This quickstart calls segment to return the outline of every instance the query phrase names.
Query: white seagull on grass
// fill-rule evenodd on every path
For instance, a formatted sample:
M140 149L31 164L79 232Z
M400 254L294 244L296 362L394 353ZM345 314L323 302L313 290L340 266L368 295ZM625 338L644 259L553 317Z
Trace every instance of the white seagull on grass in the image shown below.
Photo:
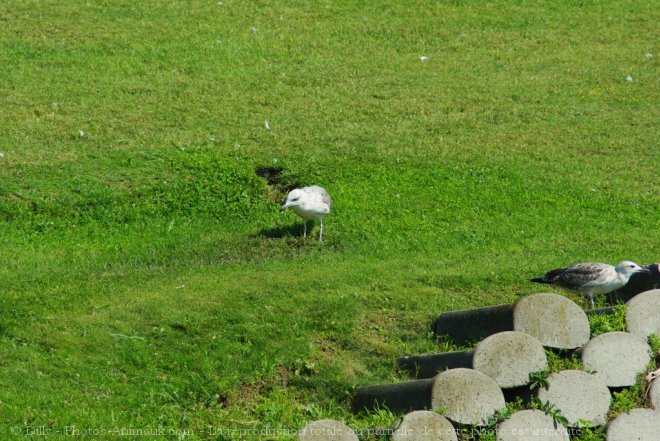
M307 221L312 220L318 220L320 223L320 231L319 240L322 240L323 232L323 217L329 213L332 205L332 201L324 188L317 186L310 186L290 191L284 204L280 210L283 211L291 207L295 213L304 220L304 237L306 237L307 231Z
M531 279L532 282L549 284L559 286L565 289L577 292L587 296L590 301L591 308L594 308L594 295L601 294L605 294L616 290L626 285L631 275L638 272L649 273L649 270L641 267L634 263L629 261L622 261L615 267L611 265L602 263L579 263L563 268L555 269L547 272L543 277Z

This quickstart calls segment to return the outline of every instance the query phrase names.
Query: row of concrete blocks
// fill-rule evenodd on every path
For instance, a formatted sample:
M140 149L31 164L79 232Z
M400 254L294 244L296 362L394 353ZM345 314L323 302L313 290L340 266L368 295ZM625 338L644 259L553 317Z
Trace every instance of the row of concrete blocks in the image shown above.
M448 335L459 344L482 340L492 335L509 331L523 332L536 337L541 344L551 348L572 349L581 347L590 339L589 324L583 311L570 302L542 294L524 299L514 305L504 305L443 314L434 324L435 333ZM486 412L492 415L493 409L503 408L505 392L516 394L529 393L529 388L501 388L493 379L482 373L465 367L474 365L476 350L417 357L404 357L399 360L400 369L415 371L420 378L433 377L438 370L447 369L445 376L397 384L360 388L354 401L355 410L384 404L396 411L407 410L418 407L431 408L438 405L445 410L440 397L454 389L454 397L468 396L473 389L477 394L458 406L468 408L486 398L494 403ZM573 422L581 415L597 424L604 420L611 399L605 379L581 371L564 371L548 377L549 389L537 392L541 400L558 402ZM435 412L424 410L416 410L407 414L390 428L384 429L395 441L436 440L457 440L456 430L448 419ZM556 424L551 417L538 410L524 410L515 413L496 427L497 439L501 441L528 439L569 439L565 428ZM635 409L609 422L607 430L609 440L627 440L632 438L630 428L651 435L639 439L656 439L657 415L650 409ZM354 441L358 439L354 431L343 424L333 420L320 420L307 425L297 434L300 441ZM660 265L654 264L647 267L652 271L649 276L634 275L626 287L612 294L615 301L628 301L638 293L660 287ZM633 303L629 305L627 329L633 334L643 338L656 322L647 318L658 313ZM660 380L655 380L649 387L649 400L656 408L660 410ZM567 396L583 396L588 404L586 411L579 411L580 407L560 402ZM530 365L543 365L538 350L538 344L531 344L533 354ZM630 340L630 337L617 334L613 337L602 337L599 344L607 346L610 339ZM487 344L476 360L487 359L492 350ZM590 311L590 314L607 314L613 312L613 307ZM529 338L510 335L515 340L530 343ZM509 381L521 373L509 372ZM598 355L600 348L594 343L593 353ZM482 393L490 390L490 399ZM450 381L454 377L466 377L455 381ZM630 372L623 376L630 381ZM452 383L443 390L443 383ZM490 340L496 343L502 336ZM502 382L506 379L506 375L498 379Z
M637 374L644 369L649 361L650 348L646 341L651 334L660 335L660 290L651 290L633 297L626 305L626 325L628 332L611 332L600 335L590 340L590 327L587 315L579 306L563 296L549 293L540 293L524 297L515 304L490 307L444 314L436 321L446 326L449 321L455 329L460 316L468 320L464 328L477 327L474 322L482 324L495 319L498 314L511 315L510 326L483 338L474 350L398 358L399 368L414 374L419 378L430 378L442 370L460 367L474 368L486 373L496 369L503 378L497 381L504 388L522 386L527 379L525 373L546 363L543 347L565 350L576 350L588 370L595 371L604 378L608 387L622 387L634 385ZM588 312L590 314L600 314L613 312L608 308ZM480 316L477 312L483 312L487 318ZM505 378L507 374L516 378Z
M571 426L577 426L580 421L588 421L593 425L605 424L611 398L609 389L633 385L651 360L651 350L645 339L652 333L660 335L660 290L652 290L634 297L628 302L626 320L629 332L612 332L599 335L591 340L587 315L579 306L564 297L553 294L543 293L525 297L514 305L504 305L476 310L448 313L453 327L460 316L482 323L495 322L497 316L511 316L510 327L482 340L473 351L456 352L403 358L399 359L399 367L415 373L422 380L358 388L353 402L355 410L384 406L395 412L443 408L450 420L460 424L481 425L499 409L504 407L505 397L531 396L529 388L529 374L547 369L547 360L543 346L562 349L577 349L586 369L595 373L569 370L553 374L548 378L549 389L539 388L538 397L556 406L568 420ZM651 389L655 407L660 410L660 385L654 384ZM660 427L660 412L651 414ZM483 312L488 319L484 320L477 312ZM441 316L437 323L447 321ZM608 313L608 309L595 312Z
M555 327L561 319L561 309L546 311L538 308L543 306L543 301L528 303L523 299L515 304L500 305L474 309L449 312L441 314L434 324L433 329L437 335L446 335L455 343L461 345L480 340L502 331L517 330L534 332L533 328L537 328L541 342L548 347L563 349L577 348L586 342L589 337L588 329L583 321L575 321L575 315L581 315L571 306L573 317L569 317L571 323L575 323L576 328L564 331ZM660 264L656 263L646 267L651 272L647 274L635 273L627 285L611 294L614 303L627 303L637 295L660 287ZM632 323L628 323L629 332L639 335L643 334L646 323L643 316L639 318L632 315ZM590 311L589 314L609 314L613 312L613 306ZM546 322L536 323L543 318Z
M514 413L494 429L477 429L472 431L473 435L495 432L497 441L521 441L533 439L535 441L570 441L570 433L574 431L556 423L552 417L539 410L523 410ZM387 436L394 441L458 441L458 433L461 429L456 427L446 418L435 412L429 411L414 411L399 419L391 428L375 431L378 436ZM658 441L658 420L660 412L649 409L638 408L618 416L607 425L606 432L608 441ZM327 419L313 422L304 427L298 434L299 441L359 441L356 432L341 422Z

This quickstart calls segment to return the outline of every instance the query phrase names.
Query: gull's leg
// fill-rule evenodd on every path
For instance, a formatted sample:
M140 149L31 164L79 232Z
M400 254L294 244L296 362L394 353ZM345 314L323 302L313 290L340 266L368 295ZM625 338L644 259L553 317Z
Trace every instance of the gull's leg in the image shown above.
M594 309L594 297L593 293L589 292L588 295L590 302L591 309Z
M320 233L319 240L322 241L323 231L323 220L321 217L320 222Z
M307 231L307 222L308 221L304 220L304 237L306 237Z
M608 293L608 294L611 305L617 305L618 303L622 303L622 299L617 294L617 290L615 290Z

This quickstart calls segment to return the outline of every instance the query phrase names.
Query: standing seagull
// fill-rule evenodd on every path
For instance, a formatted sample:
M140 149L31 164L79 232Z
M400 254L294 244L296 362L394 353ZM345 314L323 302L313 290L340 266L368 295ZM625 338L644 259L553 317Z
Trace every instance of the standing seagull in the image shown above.
M634 263L629 261L622 261L615 267L608 264L600 263L580 263L569 266L565 268L554 269L546 273L543 277L531 279L532 282L542 283L556 285L566 289L585 295L589 298L592 310L594 306L594 295L599 294L605 294L618 289L626 285L631 275L638 272L645 273L649 273L649 270L641 267Z
M327 192L322 187L314 185L290 191L284 204L280 210L283 211L291 207L295 213L304 220L304 237L306 237L307 231L307 220L320 220L320 232L319 239L322 240L323 232L323 217L329 213L332 205L332 201Z

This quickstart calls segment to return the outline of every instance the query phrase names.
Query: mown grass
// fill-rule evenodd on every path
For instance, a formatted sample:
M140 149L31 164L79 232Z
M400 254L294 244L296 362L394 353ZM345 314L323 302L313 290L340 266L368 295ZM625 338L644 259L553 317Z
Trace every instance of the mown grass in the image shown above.
M397 356L449 348L429 335L430 321L442 311L511 301L540 289L526 281L548 269L581 260L657 262L660 183L657 177L657 12L653 2L469 2L145 1L8 1L0 4L0 152L0 283L3 306L0 313L0 410L4 437L14 428L27 439L29 427L95 429L164 429L168 439L264 439L238 429L296 430L312 419L331 416L363 429L385 427L393 421L387 412L353 417L348 410L353 386L401 379L393 364ZM322 242L300 238L299 222L292 214L281 215L265 180L255 175L257 166L282 166L289 182L323 185L336 201Z

